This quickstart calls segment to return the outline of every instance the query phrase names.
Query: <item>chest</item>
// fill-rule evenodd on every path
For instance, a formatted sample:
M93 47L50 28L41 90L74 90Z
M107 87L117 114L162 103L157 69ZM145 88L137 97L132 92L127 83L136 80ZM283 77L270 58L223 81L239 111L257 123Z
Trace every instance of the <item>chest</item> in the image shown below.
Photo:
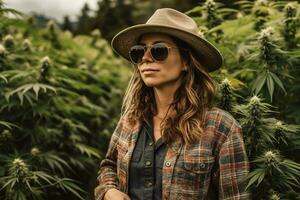
M166 146L165 154L162 154L160 168L161 166L161 179L163 195L166 196L177 196L180 194L201 196L198 188L207 188L215 161L215 158L213 154L211 141L204 139L192 145L185 145L179 142L176 142ZM139 161L142 156L134 153L134 150L137 146L139 133L135 133L130 136L125 137L121 136L119 140L118 149L118 155L117 168L118 176L120 179L120 189L127 192L130 175L130 167L133 159L135 162ZM180 190L175 188L180 186ZM172 191L174 192L167 192Z

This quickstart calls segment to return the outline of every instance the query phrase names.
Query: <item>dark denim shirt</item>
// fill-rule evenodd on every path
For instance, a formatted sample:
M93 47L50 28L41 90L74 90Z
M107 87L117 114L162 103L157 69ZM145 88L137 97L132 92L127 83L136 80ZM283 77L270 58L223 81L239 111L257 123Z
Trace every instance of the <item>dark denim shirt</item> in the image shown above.
M131 200L162 200L162 170L164 159L166 152L166 144L162 136L155 144L154 140L152 127L152 123L144 122L140 131L136 145L131 158L129 172L129 190L128 190Z

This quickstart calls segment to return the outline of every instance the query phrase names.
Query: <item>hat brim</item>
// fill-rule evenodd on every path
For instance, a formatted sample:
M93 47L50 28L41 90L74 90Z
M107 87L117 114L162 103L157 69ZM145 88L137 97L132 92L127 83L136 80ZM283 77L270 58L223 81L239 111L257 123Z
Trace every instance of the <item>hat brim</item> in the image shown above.
M216 47L208 41L198 35L191 33L169 26L158 25L148 24L140 24L138 25L132 26L118 33L112 40L111 45L114 51L129 61L130 61L129 52L131 47L137 44L140 37L147 33L163 33L168 35L173 36L185 42L193 48L200 63L210 72L214 71L221 67L223 62L222 56Z

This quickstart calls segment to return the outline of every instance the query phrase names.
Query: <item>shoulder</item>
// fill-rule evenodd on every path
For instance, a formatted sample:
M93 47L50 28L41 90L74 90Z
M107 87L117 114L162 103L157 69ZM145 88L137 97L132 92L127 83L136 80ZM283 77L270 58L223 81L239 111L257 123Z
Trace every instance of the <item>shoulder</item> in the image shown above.
M127 133L131 133L139 130L141 125L141 123L137 121L138 122L133 123L125 116L121 116L117 124L117 125L116 129L121 132Z
M214 128L216 132L224 136L228 136L229 133L237 129L241 129L241 127L240 125L234 117L228 112L216 107L211 107L206 113L204 121L204 127L210 127Z

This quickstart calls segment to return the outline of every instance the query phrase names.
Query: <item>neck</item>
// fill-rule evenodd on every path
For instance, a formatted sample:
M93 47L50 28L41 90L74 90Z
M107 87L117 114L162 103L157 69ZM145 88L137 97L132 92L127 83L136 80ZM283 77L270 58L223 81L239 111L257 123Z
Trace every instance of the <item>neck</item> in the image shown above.
M175 92L179 86L179 85L175 83L175 84L172 85L172 87L154 87L154 92L157 109L157 113L156 116L159 116L157 117L162 118L169 114L170 114L171 111L168 112L169 107L170 105L173 101Z

